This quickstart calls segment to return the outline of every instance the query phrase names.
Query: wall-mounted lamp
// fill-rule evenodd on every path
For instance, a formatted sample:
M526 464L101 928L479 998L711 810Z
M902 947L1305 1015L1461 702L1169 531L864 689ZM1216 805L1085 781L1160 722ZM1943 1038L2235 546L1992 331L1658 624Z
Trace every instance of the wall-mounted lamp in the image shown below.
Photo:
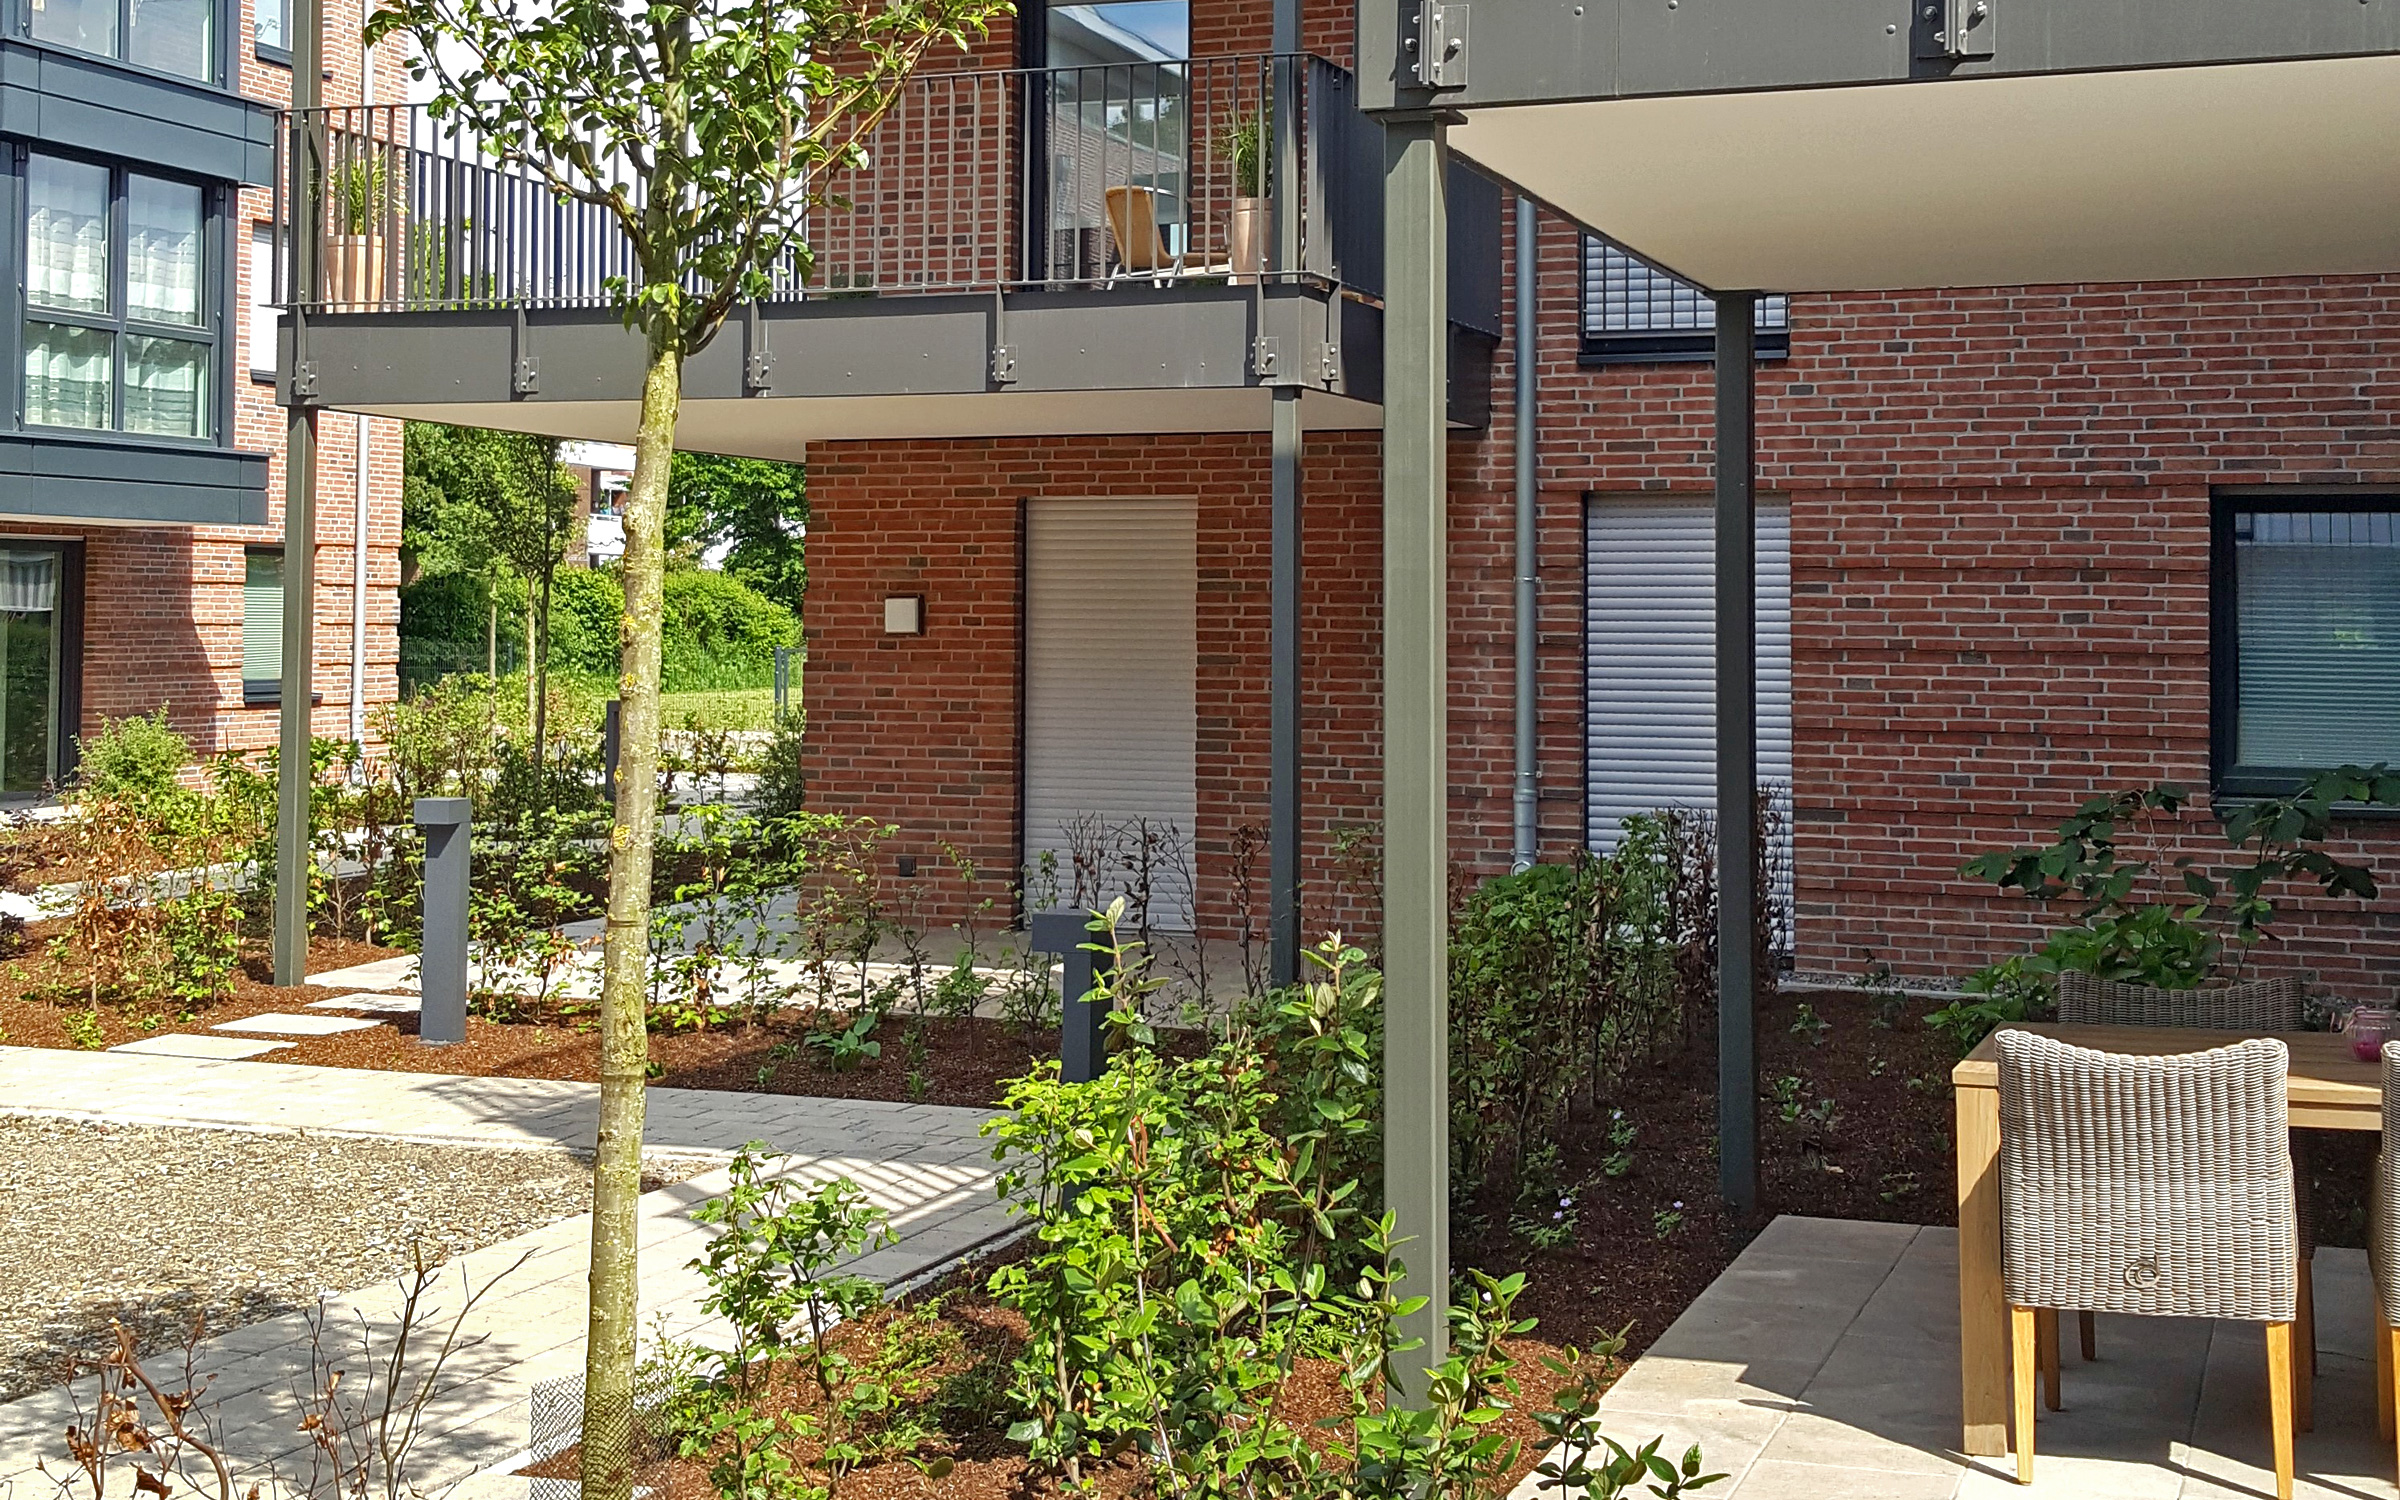
M884 598L883 605L884 619L883 630L886 635L923 635L925 631L925 599L923 595L889 595Z

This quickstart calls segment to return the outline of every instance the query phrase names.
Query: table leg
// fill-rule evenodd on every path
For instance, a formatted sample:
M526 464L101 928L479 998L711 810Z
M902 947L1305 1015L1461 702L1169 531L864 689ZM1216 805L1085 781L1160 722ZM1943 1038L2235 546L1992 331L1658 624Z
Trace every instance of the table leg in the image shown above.
M1963 1429L1961 1451L1972 1456L1995 1456L2010 1451L2010 1329L2001 1271L2000 1191L1998 1161L2000 1143L1998 1089L1969 1087L1955 1090L1959 1244L1959 1287Z

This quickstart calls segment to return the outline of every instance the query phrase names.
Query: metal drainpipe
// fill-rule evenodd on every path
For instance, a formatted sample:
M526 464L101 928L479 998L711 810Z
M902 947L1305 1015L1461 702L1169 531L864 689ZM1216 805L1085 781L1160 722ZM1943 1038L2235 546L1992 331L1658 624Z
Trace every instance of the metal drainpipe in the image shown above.
M1523 872L1538 858L1538 728L1536 654L1538 619L1537 351L1538 289L1538 211L1533 200L1521 193L1516 200L1515 297L1515 502L1516 544L1514 732L1515 746L1512 871Z
M367 416L359 414L354 417L354 474L355 480L350 648L349 713L350 738L362 751L366 732L364 638L366 625L369 559L368 552L370 495L369 474L370 445ZM361 47L361 106L371 109L374 103L372 48Z

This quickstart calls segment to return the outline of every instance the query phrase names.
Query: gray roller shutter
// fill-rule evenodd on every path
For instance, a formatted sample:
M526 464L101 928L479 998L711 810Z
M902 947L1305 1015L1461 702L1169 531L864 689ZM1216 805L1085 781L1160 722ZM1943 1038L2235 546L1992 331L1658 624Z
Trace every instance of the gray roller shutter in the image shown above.
M1593 499L1587 517L1587 839L1594 849L1613 849L1622 820L1631 814L1673 806L1715 808L1713 570L1713 509L1706 497ZM1791 776L1790 516L1787 502L1762 499L1757 509L1757 746L1761 781L1789 790Z
M1029 502L1027 524L1025 850L1031 880L1045 851L1056 858L1062 901L1074 898L1078 845L1089 885L1095 839L1105 839L1119 851L1098 876L1100 900L1125 889L1134 876L1123 867L1144 825L1151 829L1151 919L1156 926L1184 931L1191 927L1190 848L1196 817L1196 520L1193 500L1044 498Z

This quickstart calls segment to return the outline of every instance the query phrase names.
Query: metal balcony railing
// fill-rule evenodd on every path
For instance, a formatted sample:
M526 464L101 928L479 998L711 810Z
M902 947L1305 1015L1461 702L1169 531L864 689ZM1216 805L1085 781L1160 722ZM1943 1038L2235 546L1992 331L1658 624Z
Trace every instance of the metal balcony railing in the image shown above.
M1380 293L1381 133L1357 109L1354 79L1313 55L1262 55L1172 62L919 73L867 141L866 161L810 186L825 201L808 216L805 248L770 268L774 302L836 296L1303 281ZM612 279L640 279L621 228L599 207L561 200L536 176L419 104L292 111L279 137L278 224L292 180L288 154L312 144L322 216L317 241L313 296L299 300L293 259L279 256L277 302L312 312L605 307Z

